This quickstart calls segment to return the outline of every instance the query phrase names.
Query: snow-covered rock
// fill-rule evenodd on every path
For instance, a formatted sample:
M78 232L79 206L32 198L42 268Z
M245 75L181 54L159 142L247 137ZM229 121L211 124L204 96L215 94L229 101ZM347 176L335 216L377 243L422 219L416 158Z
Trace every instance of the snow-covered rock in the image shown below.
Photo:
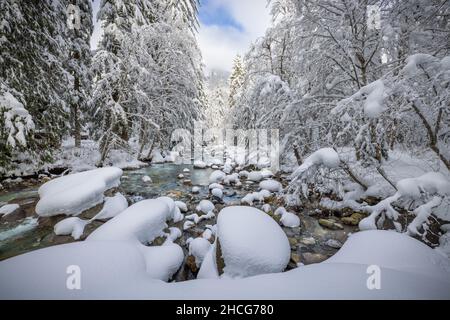
M219 170L215 170L217 171L212 172L209 178L209 183L217 183L223 181L226 176L226 175L223 171Z
M249 174L249 172L244 170L243 170L238 173L239 177L243 177L247 178Z
M121 212L128 208L128 202L126 198L120 193L118 193L113 197L107 197L105 198L105 202L102 209L92 220L104 220L112 218L116 216Z
M83 234L85 226L89 223L89 221L80 219L81 218L75 217L69 217L57 223L54 227L54 233L59 236L62 235L70 235L76 240L80 239L80 238Z
M195 160L193 164L194 168L199 169L205 169L207 167L206 163L201 160Z
M174 219L175 215L177 212L177 207L174 200L172 198L165 196L155 199L158 200L159 200L163 202L168 206L169 210L168 212L167 210L167 215L166 219L167 221L172 220Z
M173 242L175 241L182 236L182 233L180 229L176 227L170 227L169 230L169 234L166 234L167 240L171 242Z
M239 175L237 173L233 173L233 174L228 175L223 179L223 183L227 185L239 183L240 181L239 179Z
M223 198L223 193L222 189L218 188L215 188L211 190L211 194L215 197L221 199Z
M265 168L260 171L260 172L264 179L269 178L274 176L273 172L270 170L266 168Z
M205 214L207 214L215 209L215 207L213 203L211 201L207 200L202 200L198 205L196 208L197 211L202 212Z
M264 204L261 208L261 210L265 212L265 213L269 213L272 209L270 204Z
M188 210L188 208L185 202L179 201L175 201L176 206L180 209L181 212L187 212Z
M300 220L298 216L290 212L284 212L281 217L280 220L281 223L286 227L295 228L300 226Z
M120 184L120 178L123 173L121 169L113 167L97 169L69 175L54 179L41 186L38 191L40 199L36 206L36 213L40 216L46 217L59 214L74 215L78 214L102 202L104 198L104 192L109 189L116 187Z
M152 183L152 181L151 177L147 176L149 175L144 175L146 176L143 176L141 180L145 183Z
M226 275L233 277L245 277L268 273L280 272L284 270L288 263L290 258L290 245L285 233L275 221L263 212L255 208L235 206L222 209L218 216L217 225L218 230L217 235L220 243L222 254L225 264L224 271Z
M281 183L275 180L263 180L265 181L261 181L259 185L260 188L263 189L267 190L271 192L278 192L282 190L282 186Z
M203 261L203 260L210 248L211 244L208 240L202 237L198 237L193 240L189 243L189 255L195 256L195 260L197 267L200 267Z
M0 216L6 216L12 213L21 207L17 204L8 204L1 207L0 208Z
M209 185L209 190L215 189L218 188L222 190L224 189L224 186L220 184L216 183L213 183Z
M190 169L188 168L184 168L183 171L185 173L189 173L190 171Z
M187 230L193 227L194 225L195 227L195 223L192 221L185 221L183 225L183 230Z
M195 186L194 186L191 191L194 195L195 194L199 193L201 189L199 188L201 187Z
M247 179L254 182L258 182L262 180L263 178L263 176L260 171L253 171L248 174Z
M161 246L150 246L152 247L141 246L139 247L143 255L145 261L146 267L146 271L148 275L151 279L156 279L164 281L168 281L171 277L180 267L183 262L184 258L184 254L182 249L179 245L172 243L167 243Z
M143 200L131 206L124 211L95 230L85 241L112 241L137 240L144 244L151 243L156 237L160 236L163 230L166 226L166 220L168 220L170 209L166 202L154 199L152 200Z

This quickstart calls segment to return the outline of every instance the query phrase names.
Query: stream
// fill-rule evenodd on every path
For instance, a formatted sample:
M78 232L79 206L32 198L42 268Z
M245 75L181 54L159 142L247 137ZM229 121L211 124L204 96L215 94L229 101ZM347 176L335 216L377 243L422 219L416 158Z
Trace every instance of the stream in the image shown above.
M242 188L225 186L223 200L213 199L208 190L209 176L214 170L210 168L202 169L194 169L192 165L158 164L139 169L131 170L124 170L120 187L111 191L109 195L119 191L127 198L130 205L144 199L149 199L161 196L167 196L186 203L189 210L185 215L196 213L195 208L202 199L209 199L215 204L217 213L225 206L240 205L240 199L248 193L258 190L258 183L252 183L242 180ZM75 241L69 236L56 236L53 231L53 226L67 216L59 216L48 218L39 218L34 211L35 205L39 199L37 191L41 183L35 184L11 188L0 192L0 205L16 203L20 205L20 209L10 215L0 218L0 261L11 257L42 248ZM315 216L315 209L302 209L297 211L289 210L298 214L301 220L301 228L290 228L282 227L288 238L292 248L291 261L288 266L288 270L297 267L297 263L309 264L323 261L337 252L338 248L330 247L326 242L331 239L344 243L350 233L355 231L357 227L345 226L343 230L332 230L322 227ZM184 250L186 259L185 263L174 277L174 281L182 281L194 278L197 271L188 258L188 247L186 243L186 239L200 237L207 225L214 225L216 220L204 220L192 228L182 232L183 236L176 241ZM79 217L83 219L89 219L102 209L102 204L82 213ZM105 222L95 221L86 227L82 240ZM278 198L274 197L268 202L272 207L273 211L281 205ZM183 230L183 221L178 223L169 222L169 227L175 226ZM160 245L164 242L164 238L158 238L150 245ZM146 175L151 177L152 183L143 182L142 177ZM273 178L286 185L284 175ZM192 186L199 186L201 190L196 194L192 193ZM189 169L190 173L182 172L185 168ZM260 208L263 204L254 206ZM178 177L181 173L185 177Z

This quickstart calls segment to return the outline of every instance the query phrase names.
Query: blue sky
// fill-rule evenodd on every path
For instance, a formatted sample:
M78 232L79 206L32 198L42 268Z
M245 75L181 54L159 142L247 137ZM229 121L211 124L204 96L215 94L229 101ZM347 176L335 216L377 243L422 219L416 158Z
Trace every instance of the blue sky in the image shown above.
M241 32L244 31L243 26L238 22L234 18L227 7L219 3L220 4L214 5L219 2L212 0L202 0L200 9L199 14L199 19L202 25L206 26L210 26L214 25L223 27L227 26L235 28Z
M230 71L232 66L232 61L237 54L244 55L252 42L264 35L265 30L270 26L270 11L267 5L267 0L201 0L201 5L199 13L200 27L197 36L198 41L206 68L206 72L215 69ZM101 29L99 23L96 24L91 43L92 48L96 48L96 45L101 36ZM100 0L94 0L94 20Z

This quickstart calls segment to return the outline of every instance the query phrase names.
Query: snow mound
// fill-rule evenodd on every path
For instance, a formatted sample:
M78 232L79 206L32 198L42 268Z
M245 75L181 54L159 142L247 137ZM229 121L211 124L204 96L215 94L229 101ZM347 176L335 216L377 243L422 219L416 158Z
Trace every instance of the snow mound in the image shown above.
M80 238L83 234L85 226L89 223L89 221L83 220L77 217L69 217L57 223L54 227L54 233L59 236L62 235L71 235L74 239L75 240L79 240Z
M255 208L235 206L224 208L218 216L217 225L217 233L225 265L224 271L226 275L233 277L246 277L260 274L280 272L285 269L290 259L290 246L286 235L277 223L270 217L263 212Z
M163 202L168 206L169 210L168 209L167 214L166 221L173 220L179 211L178 209L177 211L177 207L175 202L172 198L165 196L155 199Z
M194 168L201 169L205 169L207 167L206 163L201 160L195 160L193 164Z
M300 220L298 216L290 212L284 212L281 217L280 222L286 227L295 228L300 226Z
M167 243L161 246L154 246L150 247L140 246L140 251L142 252L146 265L146 271L150 278L164 281L168 281L172 276L180 267L183 262L184 258L184 254L182 249L179 245L172 243Z
M251 181L258 182L262 180L263 178L263 176L261 172L259 171L253 171L249 173L248 174L247 179Z
M404 234L393 231L372 230L353 233L347 241L346 241L340 251L323 263L350 263L371 265L375 265L411 273L425 275L441 279L446 279L446 282L450 284L450 260L444 257L421 242Z
M175 205L179 208L181 212L187 212L188 210L188 208L185 202L179 201L175 201Z
M121 212L128 208L128 202L124 196L120 193L118 193L113 197L106 197L105 200L106 198L104 205L102 209L92 220L104 220L112 218L116 216Z
M198 267L200 267L203 261L211 246L211 243L206 239L202 237L198 237L200 238L196 238L189 243L189 255L190 255L194 256L197 268Z
M426 192L430 194L446 195L450 195L450 181L440 173L436 172L429 172L419 177L400 180L397 184L397 188L399 193L403 196L408 197L414 199L419 199L422 192Z
M216 183L213 183L209 185L209 190L216 189L218 188L223 190L224 188L224 186L220 184Z
M214 188L213 190L212 188L211 194L215 197L221 199L223 198L223 193L222 189L218 188Z
M225 179L226 175L223 171L217 170L213 172L212 172L209 178L209 183L217 183L223 181Z
M259 185L260 188L263 189L267 190L271 192L278 192L282 190L282 186L281 183L275 180L263 180L265 181L261 181Z
M207 214L214 210L215 208L214 204L211 201L207 200L202 200L196 208L197 211L202 212L205 214Z
M137 240L144 244L151 243L156 237L160 236L163 230L166 226L166 221L170 211L169 206L163 200L145 200L138 202L127 209L95 230L85 241L108 241L131 240Z
M54 179L41 186L38 191L40 199L36 206L36 213L40 216L46 217L61 214L72 215L76 215L102 202L104 197L104 192L109 189L116 187L120 184L120 178L123 173L121 169L113 167L97 169L69 175Z
M450 299L450 275L445 268L449 260L417 240L398 233L378 230L361 232L352 235L337 254L325 262L302 267L281 273L259 275L242 279L218 279L215 263L215 245L211 246L210 250L204 259L198 277L201 281L196 280L167 284L148 276L148 264L160 270L175 269L177 264L176 249L167 249L169 257L160 258L160 254L154 254L156 260L145 258L141 248L130 242L79 242L54 246L31 252L0 262L0 299L176 299L180 300L195 299L243 299L247 300L262 299L441 299ZM68 275L65 271L69 265L78 265L82 271L82 290L67 290L66 283ZM367 283L369 275L367 271L369 265L378 265L381 270L381 290L368 290ZM159 260L164 264L160 269L156 264ZM173 259L172 263L165 262Z

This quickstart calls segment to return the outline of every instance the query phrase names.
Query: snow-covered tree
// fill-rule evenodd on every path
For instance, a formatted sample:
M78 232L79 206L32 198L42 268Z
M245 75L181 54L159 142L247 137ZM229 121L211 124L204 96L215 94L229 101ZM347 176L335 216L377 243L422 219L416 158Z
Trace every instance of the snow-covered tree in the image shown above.
M70 108L70 128L75 141L75 146L80 148L81 142L81 138L82 124L86 119L88 111L88 100L90 95L91 81L91 72L90 67L91 59L90 38L93 30L91 1L87 0L71 0L69 5L73 5L73 17L74 21L72 21L68 31L69 39L69 55L66 67L72 77L71 80L73 90L68 90L68 97Z
M229 81L229 104L230 108L234 107L238 98L241 93L242 88L244 83L245 71L242 59L240 55L237 55L233 62L233 66Z
M27 141L27 161L34 162L35 160L46 161L51 159L52 151L59 147L61 139L68 131L69 106L67 93L67 88L71 87L70 82L71 77L67 71L65 62L69 60L69 48L73 39L68 36L67 9L70 1L59 1L45 0L37 2L31 2L6 0L0 2L0 45L1 49L0 64L0 79L3 91L8 92L27 109L36 130L23 136ZM11 157L9 161L15 161Z

